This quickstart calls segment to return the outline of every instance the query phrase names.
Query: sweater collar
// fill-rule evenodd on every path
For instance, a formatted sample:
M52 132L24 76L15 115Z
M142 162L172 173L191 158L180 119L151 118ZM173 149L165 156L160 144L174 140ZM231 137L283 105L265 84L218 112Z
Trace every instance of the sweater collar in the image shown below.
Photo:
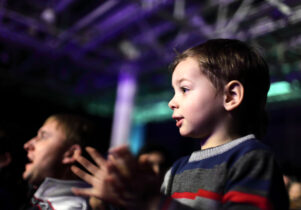
M229 150L242 143L243 142L253 139L255 139L255 135L254 134L250 134L233 140L227 143L214 147L202 150L196 151L192 153L189 159L189 162L192 162L201 160L209 158L219 154L221 154Z

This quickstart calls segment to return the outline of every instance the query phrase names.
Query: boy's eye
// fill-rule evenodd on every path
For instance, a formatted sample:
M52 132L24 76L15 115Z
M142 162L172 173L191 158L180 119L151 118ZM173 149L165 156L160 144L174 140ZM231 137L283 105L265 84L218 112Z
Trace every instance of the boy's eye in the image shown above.
M182 92L186 93L184 92L186 92L190 89L183 87L181 88Z

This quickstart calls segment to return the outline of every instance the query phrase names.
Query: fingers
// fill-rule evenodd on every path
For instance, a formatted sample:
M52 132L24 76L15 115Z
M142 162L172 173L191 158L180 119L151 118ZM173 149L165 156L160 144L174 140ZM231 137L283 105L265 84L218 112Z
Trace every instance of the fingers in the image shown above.
M75 166L71 166L71 169L73 173L88 183L92 185L93 183L93 176L86 172Z
M113 148L109 150L109 154L115 156L113 157L117 157L128 158L133 156L129 149L130 148L126 145L124 145L122 146Z
M113 157L115 156L109 155L108 160L108 165L107 163L108 169L111 174L114 173L118 174L119 176L123 176L125 178L129 178L131 175L131 169L130 165L126 163L124 159Z
M121 150L128 149L129 147L129 146L125 144L123 145L112 148L109 149L110 154L112 152L117 152Z
M86 196L94 196L104 201L116 204L120 206L126 206L135 204L141 200L145 193L145 187L150 190L150 194L154 192L153 188L157 188L153 178L152 174L145 173L145 170L141 170L141 165L144 165L144 160L140 165L137 160L131 153L127 146L122 146L111 150L107 161L97 152L97 150L91 147L87 147L86 150L91 157L95 161L96 165L92 163L80 155L76 156L76 160L88 170L91 174L75 166L70 167L73 173L91 185L91 188L73 188L72 192L77 195Z
M106 164L106 160L101 156L95 148L90 147L86 147L86 150L88 153L99 167L101 167L101 166Z
M106 176L104 182L105 180L106 184L111 186L113 190L114 188L115 190L116 191L121 192L129 188L126 186L129 184L129 180L127 179L126 179L117 172L113 172L113 173L108 174L108 176Z
M109 154L108 158L107 167L110 173L115 173L115 175L124 181L131 176L132 170L135 167L132 167L134 158L129 149L127 145L123 145L123 146L116 147L109 150Z
M76 194L75 195L87 197L94 196L93 190L90 188L71 188L72 193Z
M78 162L86 169L91 173L93 174L97 173L97 172L99 168L97 167L88 160L82 156L78 156L75 158L77 162Z
M130 171L131 172L135 172L135 171L137 168L137 164L138 164L136 159L132 154L127 146L123 146L115 148L111 150L110 149L110 153L108 157L108 161L113 165L115 166L115 169L118 169L120 173L127 177L131 175Z

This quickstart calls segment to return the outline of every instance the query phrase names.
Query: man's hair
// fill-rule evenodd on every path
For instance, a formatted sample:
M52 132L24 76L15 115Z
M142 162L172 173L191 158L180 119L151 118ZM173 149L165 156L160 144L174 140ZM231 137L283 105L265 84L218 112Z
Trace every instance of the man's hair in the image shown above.
M86 146L91 146L101 150L104 148L100 148L101 144L101 140L99 137L99 133L94 123L86 118L83 117L78 115L70 114L55 114L48 117L45 122L53 120L57 122L57 126L65 133L66 137L66 143L71 145L74 144L78 144L82 147L83 151Z
M244 90L244 95L242 103L236 110L232 112L234 117L236 126L240 134L253 133L259 138L261 138L265 132L267 123L267 115L265 109L267 95L270 85L270 79L268 65L260 54L254 48L239 40L225 39L213 39L188 49L182 53L177 55L174 61L169 67L173 70L182 61L189 57L197 60L200 66L202 73L210 80L217 90L218 92L222 92L227 83L233 80L237 80L242 83Z

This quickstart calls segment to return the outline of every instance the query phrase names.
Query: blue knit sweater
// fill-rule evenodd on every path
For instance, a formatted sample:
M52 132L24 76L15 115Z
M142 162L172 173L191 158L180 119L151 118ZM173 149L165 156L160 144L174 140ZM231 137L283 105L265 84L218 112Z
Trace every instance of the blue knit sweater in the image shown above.
M283 182L282 176L270 150L260 142L252 134L216 147L198 151L191 154L190 156L184 157L175 162L171 169L166 174L162 188L163 193L169 197L173 198L170 202L164 201L162 209L202 209L206 210L223 209L235 209L239 210L260 209L275 209L284 210L288 209L288 200L286 191Z

